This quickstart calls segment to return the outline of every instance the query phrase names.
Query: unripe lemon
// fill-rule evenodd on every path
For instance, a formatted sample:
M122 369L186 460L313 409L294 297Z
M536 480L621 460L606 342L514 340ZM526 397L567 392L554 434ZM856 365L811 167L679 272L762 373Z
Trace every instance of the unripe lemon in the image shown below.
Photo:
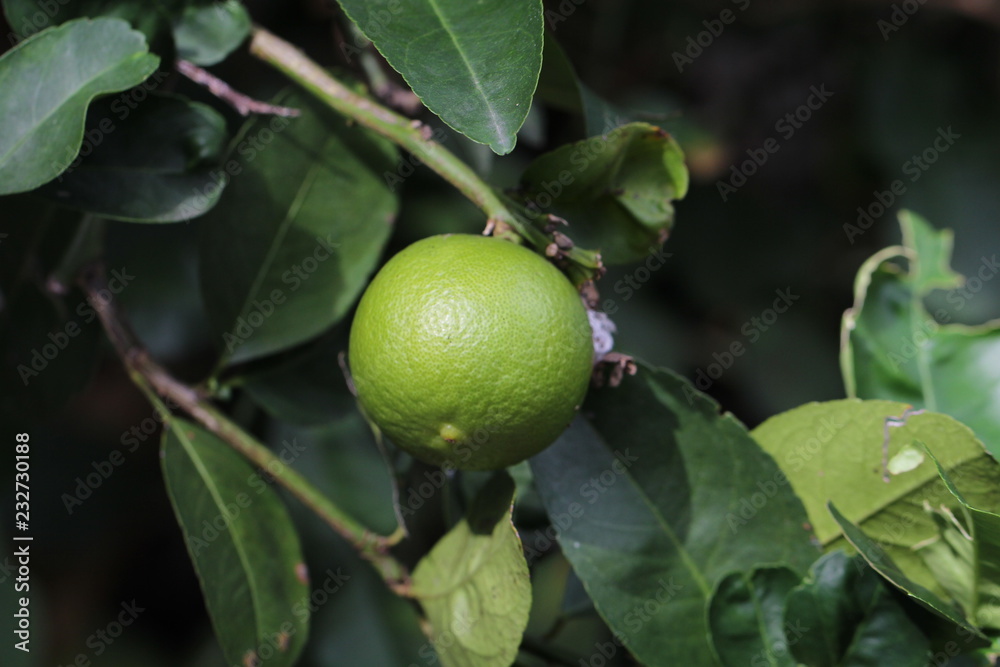
M592 368L592 335L586 311L575 288L557 268L536 253L511 242L472 234L429 236L395 255L377 274L362 297L350 332L349 361L358 399L364 411L392 442L422 461L461 469L482 470L504 468L534 455L552 443L568 425L585 395Z

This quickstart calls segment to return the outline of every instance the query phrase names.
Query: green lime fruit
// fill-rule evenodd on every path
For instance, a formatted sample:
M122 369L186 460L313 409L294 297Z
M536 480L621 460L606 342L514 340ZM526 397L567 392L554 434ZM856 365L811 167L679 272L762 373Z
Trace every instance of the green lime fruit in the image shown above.
M378 272L361 299L350 333L349 360L359 402L367 415L392 442L415 457L443 467L473 470L500 469L533 456L551 444L565 429L585 396L592 368L593 344L587 313L575 288L555 266L529 249L504 240L465 234L426 237L398 253Z

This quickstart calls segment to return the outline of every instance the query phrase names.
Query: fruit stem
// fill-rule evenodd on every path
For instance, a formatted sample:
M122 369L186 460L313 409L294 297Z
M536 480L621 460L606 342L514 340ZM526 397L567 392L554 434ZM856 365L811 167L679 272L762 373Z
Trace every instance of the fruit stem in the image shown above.
M356 521L324 495L297 471L279 461L278 457L219 410L197 389L181 383L150 357L135 335L113 297L108 299L107 278L103 264L96 262L85 267L80 273L79 283L96 311L107 335L132 380L168 421L171 408L179 408L276 480L298 499L359 550L360 555L372 562L392 590L404 595L410 586L407 568L389 553L389 549L401 540L402 528L388 536L377 535Z

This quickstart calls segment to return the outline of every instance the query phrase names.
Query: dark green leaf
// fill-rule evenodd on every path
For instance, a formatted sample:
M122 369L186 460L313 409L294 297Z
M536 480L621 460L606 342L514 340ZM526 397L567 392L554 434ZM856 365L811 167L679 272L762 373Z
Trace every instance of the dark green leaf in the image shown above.
M3 198L3 216L0 226L0 294L3 300L0 317L0 416L35 420L54 413L89 381L98 360L101 328L94 310L82 292L74 287L75 262L74 240L79 239L84 246L89 237L82 228L85 223L76 224L72 219L78 216L39 203L34 197L24 195ZM55 277L65 273L61 280Z
M881 545L870 538L860 529L840 513L831 501L827 506L832 516L843 532L844 536L872 568L905 593L942 617L971 632L979 633L968 621L956 606L942 599L935 593L909 578L895 563L892 558Z
M333 418L320 427L298 428L280 425L274 429L270 439L280 459L294 466L321 492L349 515L358 519L363 525L380 534L391 534L397 526L390 472L376 445L371 429L355 408L351 397L352 412L338 418Z
M924 453L923 442L939 454L943 466L959 479L968 494L984 507L1000 508L1000 467L968 428L947 415L928 413L907 416L900 427L886 424L904 414L906 406L897 402L845 400L808 404L768 419L751 434L776 459L804 503L817 538L826 547L843 546L840 526L828 515L826 503L832 500L850 521L858 523L895 561L908 577L941 596L947 595L912 547L938 535L937 523L925 506L959 508L943 483L932 461ZM888 454L891 483L882 481L884 434L889 433Z
M297 535L284 504L248 462L216 436L187 421L171 418L162 438L161 459L168 492L202 588L208 611L229 665L255 665L266 654L266 665L293 666L308 636L309 601L308 577Z
M224 347L223 360L232 363L264 356L306 341L336 323L352 304L375 267L391 231L398 204L382 176L395 168L396 151L392 144L345 120L304 92L280 95L276 102L303 110L298 118L263 117L250 121L235 140L225 171L233 176L216 208L202 220L200 256L202 291L211 321Z
M578 79L575 70L562 48L551 34L546 34L543 63L536 96L554 108L579 114L584 118L585 136L595 136L605 134L634 119L603 100Z
M541 69L543 40L542 3L538 0L480 0L474 3L461 0L338 0L346 13L409 84L425 105L451 127L479 143L488 144L498 154L508 154L515 146L517 132L527 116Z
M239 0L222 0L224 1L191 5L185 8L180 18L174 22L173 30L178 58L187 60L199 65L208 66L220 62L246 39L251 29L251 20L245 8Z
M141 82L155 70L159 59L148 52L144 37L123 21L115 19L76 20L43 32L20 44L0 57L0 117L5 119L5 131L0 137L0 195L30 190L54 178L72 162L81 146L88 103L97 95L127 89Z
M578 245L598 248L605 264L625 263L644 257L664 242L674 222L674 208L671 202L684 197L688 187L688 174L681 149L669 134L654 126L644 123L631 123L605 134L561 147L536 159L522 175L519 198L530 210L560 216L570 223L568 233Z
M920 217L905 211L900 215L905 247L888 248L869 259L859 271L855 286L855 304L843 315L841 365L848 395L864 398L881 398L906 402L914 406L947 413L971 427L995 455L1000 454L1000 364L993 363L1000 353L1000 327L994 322L975 327L941 324L952 317L943 308L932 317L923 307L923 298L932 289L957 287L962 279L949 268L953 235L947 230L937 232ZM996 255L984 256L979 275L994 276L1000 267ZM949 294L948 301L958 311L968 300L961 290ZM904 258L908 261L908 271L897 262Z
M807 580L788 595L785 619L790 634L797 638L788 643L796 660L811 667L834 667L856 665L883 665L895 667L923 667L927 664L928 640L889 591L883 581L859 556L850 557L838 549L826 555L812 566Z
M139 222L175 222L195 217L209 210L217 201L224 185L219 164L228 137L224 118L209 107L177 96L152 95L131 110L119 100L91 105L85 146L87 155L38 192L55 202L110 219Z
M297 348L269 363L270 359L262 362L266 367L252 369L236 381L273 417L292 424L317 425L331 422L349 413L356 414L356 406L337 356L348 347L346 326L341 325L301 349Z
M153 50L166 54L165 48L169 47L170 16L190 0L158 0L152 3L145 0L56 0L43 4L35 0L3 0L4 9L10 24L21 38L27 38L46 28L62 24L77 18L117 18L125 20L137 30L143 33Z
M528 621L531 604L531 584L520 540L511 521L511 507L515 484L505 472L497 472L480 491L464 519L448 532L418 564L413 573L412 593L420 602L430 623L430 635L444 667L508 667L513 661Z
M723 664L729 667L743 667L748 664L772 667L795 667L796 663L789 654L789 644L799 639L797 635L786 636L784 613L786 596L801 580L801 576L786 568L771 567L755 569L752 573L741 572L731 574L720 581L712 597L709 610L709 623L714 646ZM799 628L789 628L797 632Z
M591 420L578 419L554 445L531 460L534 477L553 524L559 527L559 542L601 614L624 644L644 665L674 665L679 660L701 665L717 664L709 639L707 607L713 592L723 577L757 563L784 564L803 574L819 553L809 542L805 511L776 466L732 415L719 415L717 404L671 372L641 367L637 376L626 378L620 387L592 390L582 410Z

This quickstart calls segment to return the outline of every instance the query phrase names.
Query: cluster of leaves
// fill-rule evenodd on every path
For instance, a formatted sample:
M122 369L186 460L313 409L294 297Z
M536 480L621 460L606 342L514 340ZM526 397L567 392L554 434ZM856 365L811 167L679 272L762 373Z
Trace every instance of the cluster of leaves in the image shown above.
M410 581L389 583L419 603L433 648L419 656L448 665L570 664L727 665L982 664L1000 625L1000 486L997 369L976 362L996 356L997 326L960 327L935 320L922 305L930 291L962 283L949 267L951 238L912 214L903 214L904 244L875 255L859 272L855 305L844 317L842 361L847 400L809 404L772 418L751 432L684 379L667 370L644 367L617 387L592 390L579 418L549 450L508 472L441 478L431 509L461 510L429 548L416 550ZM165 91L177 60L207 66L221 61L252 32L249 18L239 2L130 2L51 1L51 12L23 0L3 0L16 44L0 58L0 194L16 219L3 249L32 260L0 265L6 394L18 396L17 412L43 414L80 385L98 352L95 328L65 328L89 314L71 276L102 247L103 221L197 224L200 292L218 354L203 387L221 401L235 393L272 417L264 431L304 427L335 461L311 470L316 486L376 531L391 532L400 514L418 545L423 522L412 499L423 468L399 455L386 470L338 374L338 327L379 263L400 208L398 142L341 117L308 90L292 86L271 102L298 110L298 117L257 116L232 133L219 109ZM543 154L527 167L516 190L495 193L533 244L564 248L568 239L600 250L605 264L634 262L665 240L688 182L682 152L670 135L647 123L626 123L581 84L555 42L544 34L541 2L339 2L344 12L435 115L458 133L501 154L510 153L534 102L579 112L592 136ZM273 482L203 424L164 414L163 473L228 664L293 665L307 645L314 597L298 532ZM35 354L53 330L81 339L65 349L76 383L46 370ZM361 479L383 499L374 509L359 501ZM36 234L24 231L36 217L47 221Z

